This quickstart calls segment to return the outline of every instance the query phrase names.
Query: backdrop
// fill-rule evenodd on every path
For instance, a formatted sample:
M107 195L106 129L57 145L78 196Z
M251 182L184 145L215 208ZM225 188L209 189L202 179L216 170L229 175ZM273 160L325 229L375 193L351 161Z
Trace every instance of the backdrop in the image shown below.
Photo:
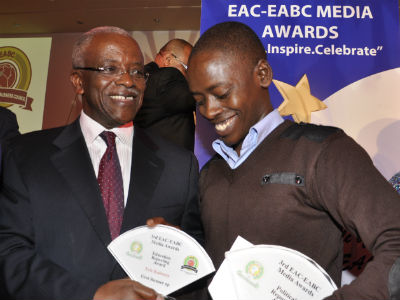
M45 99L46 85L51 43L51 38L14 38L0 39L0 106L4 106L11 110L18 116L18 120L21 133L42 129L42 124Z
M270 63L274 72L274 83L270 88L272 103L276 108L280 107L280 111L298 120L341 127L367 150L377 167L386 178L390 178L396 171L400 170L400 144L395 141L400 135L400 111L399 107L400 83L400 57L399 12L397 0L271 0L267 1L233 0L202 0L201 33L211 26L222 21L240 21L252 27L264 44ZM202 118L198 118L195 152L202 166L213 153L210 146L211 142L215 137L214 131Z

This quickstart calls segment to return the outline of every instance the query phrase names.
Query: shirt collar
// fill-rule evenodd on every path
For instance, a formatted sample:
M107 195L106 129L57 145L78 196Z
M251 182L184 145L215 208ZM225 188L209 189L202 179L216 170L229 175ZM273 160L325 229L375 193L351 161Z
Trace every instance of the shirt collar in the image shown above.
M262 142L273 130L281 124L284 120L277 109L275 109L266 116L252 127L251 126L250 131L254 131L257 137L255 142L254 140L253 143L257 143L258 144ZM246 142L246 138L245 141L243 142Z
M277 109L275 109L262 119L250 128L249 132L243 141L241 150L239 156L237 153L232 147L226 145L222 140L218 139L214 141L212 145L213 149L225 159L231 167L235 165L239 162L242 163L241 158L246 159L263 140L278 126L284 121L280 115Z
M124 144L131 146L133 138L133 124L131 123L124 126L110 129L107 129L96 121L89 117L82 109L80 117L80 124L82 131L86 144L92 144L98 137L103 131L111 131L115 133L117 138Z

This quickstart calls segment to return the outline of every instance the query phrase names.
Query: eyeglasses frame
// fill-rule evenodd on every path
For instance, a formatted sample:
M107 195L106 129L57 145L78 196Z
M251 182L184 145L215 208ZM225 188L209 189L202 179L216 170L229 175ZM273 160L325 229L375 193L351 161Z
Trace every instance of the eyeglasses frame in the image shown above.
M186 64L173 53L171 51L171 54L183 67L187 72L188 66Z
M97 72L103 75L114 76L121 76L126 73L130 75L132 77L136 79L144 79L146 82L149 77L149 73L145 72L143 72L143 78L141 77L136 77L128 73L130 72L126 71L121 72L123 73L116 74L110 75L112 74L103 73L107 70L106 69L105 67L73 67L73 69L77 70L81 70L92 71Z

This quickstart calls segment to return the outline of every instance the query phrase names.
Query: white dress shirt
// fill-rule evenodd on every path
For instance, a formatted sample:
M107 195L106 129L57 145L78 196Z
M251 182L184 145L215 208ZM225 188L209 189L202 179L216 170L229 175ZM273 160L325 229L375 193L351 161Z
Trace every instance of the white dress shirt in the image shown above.
M133 125L115 128L109 130L91 118L82 111L80 117L80 124L81 128L89 153L96 176L97 177L101 159L106 150L107 146L104 140L99 135L104 131L113 131L116 135L116 146L122 174L124 194L124 204L126 207L127 196L129 191L132 157L132 146L134 129Z

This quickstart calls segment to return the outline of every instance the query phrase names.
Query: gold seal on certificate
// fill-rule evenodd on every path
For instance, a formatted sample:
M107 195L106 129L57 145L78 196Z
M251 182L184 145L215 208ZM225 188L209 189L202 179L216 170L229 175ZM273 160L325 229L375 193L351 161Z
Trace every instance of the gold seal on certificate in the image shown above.
M210 294L214 300L233 299L260 299L267 300L271 299L290 300L302 300L321 299L332 294L337 288L334 282L324 270L312 259L297 251L284 247L272 245L253 245L240 238L239 242L240 246L237 245L229 251L225 253L225 259L209 287ZM227 290L231 292L226 293Z
M212 261L199 243L194 239L184 232L173 227L161 225L153 227L143 226L135 228L124 233L114 240L108 245L108 249L113 255L131 279L139 282L153 289L163 295L167 295L207 275L215 270Z

